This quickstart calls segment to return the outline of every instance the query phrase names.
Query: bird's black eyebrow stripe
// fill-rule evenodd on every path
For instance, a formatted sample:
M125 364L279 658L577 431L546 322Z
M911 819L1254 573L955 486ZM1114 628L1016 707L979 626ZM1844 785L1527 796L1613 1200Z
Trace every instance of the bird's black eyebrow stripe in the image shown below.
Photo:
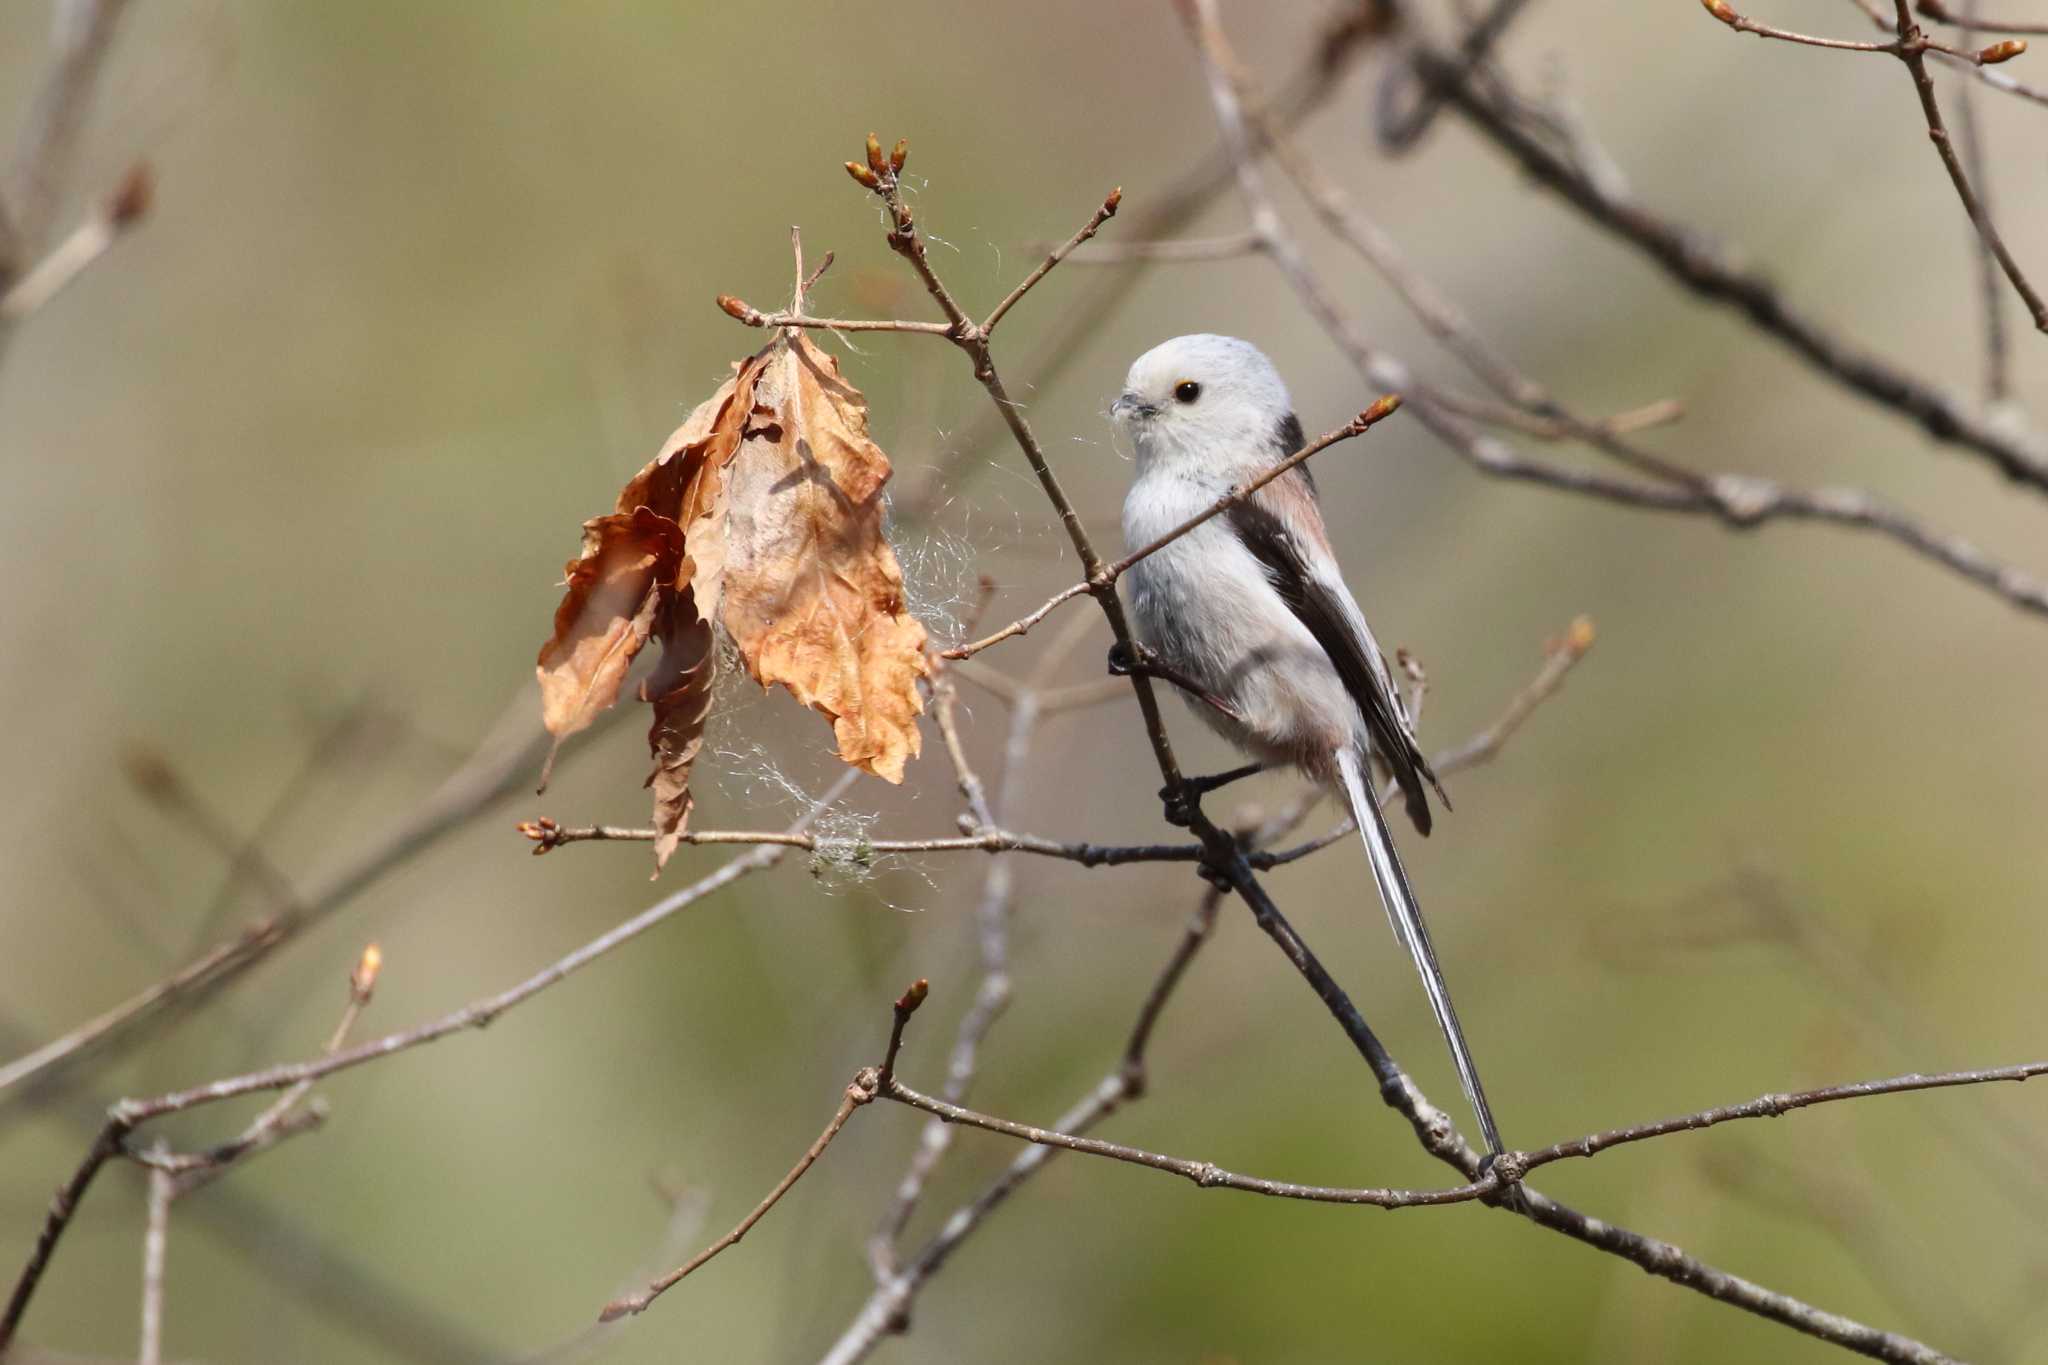
M1276 426L1274 439L1278 447L1275 459L1282 459L1301 450L1306 443L1304 430L1297 416L1291 410L1282 416ZM1314 479L1305 461L1295 469L1312 493L1316 491Z
M1322 647L1362 715L1374 747L1396 776L1409 814L1419 832L1427 836L1433 823L1422 779L1435 783L1426 760L1410 737L1378 671L1365 656L1363 643L1347 624L1343 605L1314 577L1301 546L1285 523L1255 496L1230 508L1223 516L1262 568L1283 602Z

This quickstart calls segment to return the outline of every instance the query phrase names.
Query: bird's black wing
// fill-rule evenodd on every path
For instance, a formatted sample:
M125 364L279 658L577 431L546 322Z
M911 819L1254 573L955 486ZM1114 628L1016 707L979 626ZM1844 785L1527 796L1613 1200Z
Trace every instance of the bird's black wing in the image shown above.
M1322 647L1363 716L1375 752L1388 764L1403 793L1406 811L1419 832L1426 836L1434 823L1423 781L1443 791L1413 738L1392 689L1393 684L1368 635L1352 624L1356 609L1340 585L1332 586L1313 573L1307 548L1265 496L1305 470L1300 467L1223 514L1245 546L1259 562L1282 600ZM1280 494L1305 499L1313 509L1313 486L1309 484Z

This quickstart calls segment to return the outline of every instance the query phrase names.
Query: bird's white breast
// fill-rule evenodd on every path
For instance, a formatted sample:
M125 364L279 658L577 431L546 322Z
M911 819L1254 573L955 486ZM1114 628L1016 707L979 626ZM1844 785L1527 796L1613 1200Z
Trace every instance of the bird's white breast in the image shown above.
M1356 709L1324 650L1274 589L1263 566L1241 542L1225 518L1217 516L1132 567L1126 578L1133 620L1141 639L1170 663L1232 706L1245 723L1238 727L1206 704L1194 703L1195 712L1233 741L1270 760L1297 761L1305 751L1322 752L1349 740ZM1196 471L1153 467L1135 480L1124 503L1123 524L1127 546L1134 552L1185 522L1227 493L1229 484Z

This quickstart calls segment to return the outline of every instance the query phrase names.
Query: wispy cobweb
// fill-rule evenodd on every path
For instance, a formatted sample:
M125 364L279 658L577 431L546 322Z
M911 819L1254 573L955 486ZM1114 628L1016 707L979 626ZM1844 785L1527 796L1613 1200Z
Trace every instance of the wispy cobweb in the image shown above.
M782 818L793 818L813 805L819 795L800 781L763 745L732 732L727 738L738 742L719 746L715 751L721 786L747 811L772 811ZM818 847L810 855L811 874L829 890L841 890L873 879L883 870L887 855L877 855L870 846L872 831L880 817L878 812L855 809L841 802L826 811L812 823Z
M719 675L705 741L706 760L697 766L698 779L713 778L720 792L753 823L769 826L783 824L812 808L839 768L830 757L830 733L823 719L800 712L786 695L766 693L750 679L734 645L719 632ZM809 854L809 870L822 888L833 894L877 881L884 873L907 867L932 886L932 878L907 855L878 853L871 847L872 831L881 818L880 811L855 808L842 801L825 810L811 825L818 847ZM802 715L804 729L820 746L804 755L820 760L811 766L830 770L808 782L797 771L804 763L773 752L756 735L789 731L781 721L788 715ZM915 909L884 898L883 903L896 910Z
M912 614L922 621L934 642L958 639L965 629L964 620L979 598L980 556L966 527L960 531L932 530L894 538L894 547L903 573L906 602Z

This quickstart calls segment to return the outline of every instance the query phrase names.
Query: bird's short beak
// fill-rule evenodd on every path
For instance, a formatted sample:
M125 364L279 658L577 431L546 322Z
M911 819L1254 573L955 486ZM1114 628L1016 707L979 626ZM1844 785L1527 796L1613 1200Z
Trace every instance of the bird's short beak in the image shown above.
M1136 394L1126 391L1113 402L1110 408L1110 414L1114 420L1127 421L1150 417L1156 413L1156 407L1143 402Z

